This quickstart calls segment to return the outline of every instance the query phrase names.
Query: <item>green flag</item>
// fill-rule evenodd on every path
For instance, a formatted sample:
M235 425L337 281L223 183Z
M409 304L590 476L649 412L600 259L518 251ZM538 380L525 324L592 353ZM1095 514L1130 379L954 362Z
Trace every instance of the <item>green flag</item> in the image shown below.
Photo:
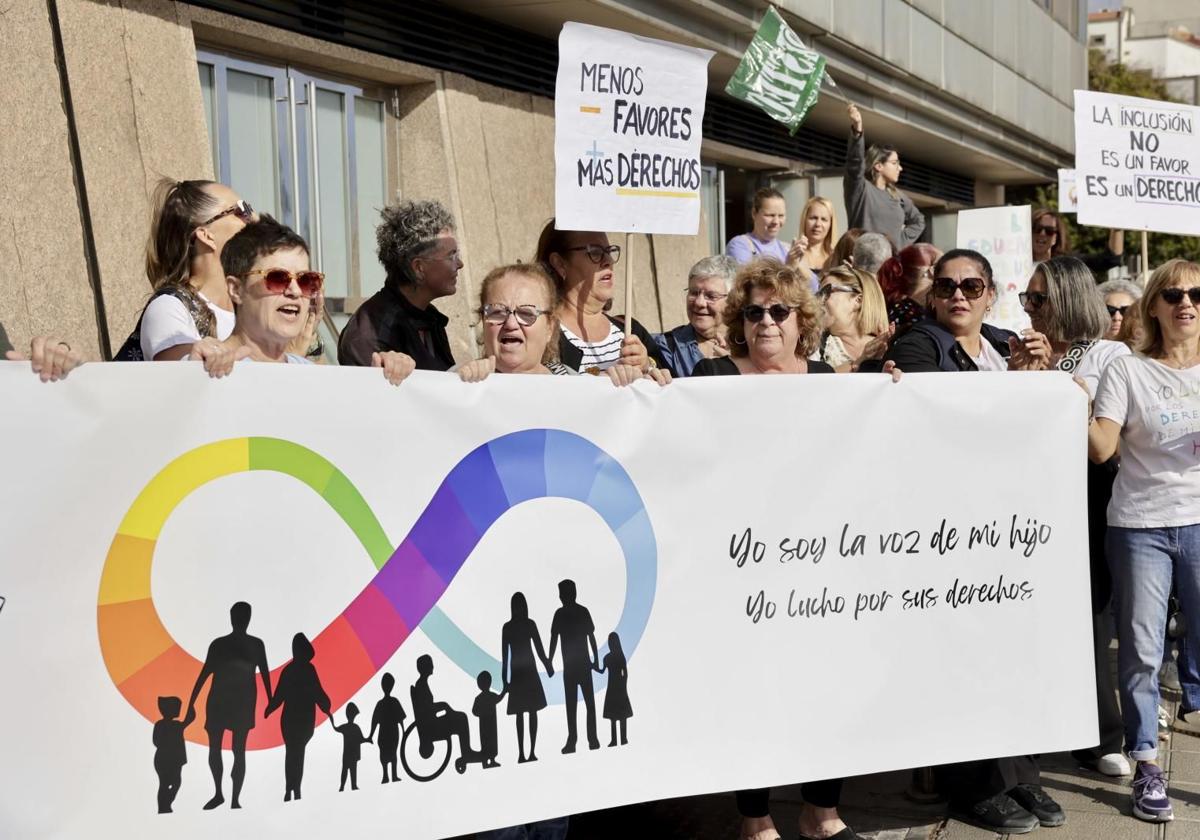
M793 136L809 110L817 101L822 80L835 84L825 71L826 60L823 56L805 46L772 6L768 6L764 19L725 90L728 94L759 107L774 119L787 126Z

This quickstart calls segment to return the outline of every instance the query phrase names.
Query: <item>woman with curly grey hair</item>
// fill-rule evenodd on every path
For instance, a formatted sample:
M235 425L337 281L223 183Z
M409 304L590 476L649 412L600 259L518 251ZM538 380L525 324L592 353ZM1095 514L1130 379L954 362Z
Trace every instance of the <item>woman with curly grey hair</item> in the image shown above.
M444 371L455 365L445 328L449 319L433 306L433 300L455 294L458 271L462 268L452 215L438 201L407 201L381 210L382 221L376 231L378 258L387 272L384 287L360 306L342 332L338 350L339 363L345 365L370 366L372 353L391 351L405 353L414 359L418 369Z

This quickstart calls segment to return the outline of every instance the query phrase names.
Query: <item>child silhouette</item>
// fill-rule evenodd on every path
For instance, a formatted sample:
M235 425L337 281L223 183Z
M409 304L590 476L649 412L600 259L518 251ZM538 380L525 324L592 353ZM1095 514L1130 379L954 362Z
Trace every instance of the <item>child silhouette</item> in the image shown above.
M627 745L626 732L627 719L632 716L632 712L627 687L627 665L618 633L613 632L608 635L609 652L604 656L602 663L596 670L602 674L606 669L609 673L608 685L603 706L603 717L611 721L611 737L608 747L617 746L619 726L619 744Z
M345 711L347 722L341 725L333 725L334 730L340 733L343 739L343 751L340 792L344 792L346 781L349 776L352 791L357 790L357 764L361 756L361 743L371 743L370 738L364 737L360 728L354 721L359 714L359 708L352 702L347 704Z
M472 712L479 720L479 753L483 757L482 766L487 769L500 766L496 759L498 752L497 723L497 707L505 692L498 694L491 691L492 678L490 672L485 670L480 672L477 678L477 685L480 691L473 704Z
M395 678L389 673L385 673L380 681L384 696L375 706L368 740L373 739L378 728L379 734L377 743L383 772L382 783L388 783L390 770L390 781L396 782L400 781L397 771L397 753L406 714L398 698L390 696L395 684Z
M182 721L177 720L182 708L181 698L173 696L160 696L156 702L162 718L154 724L152 737L155 748L154 767L159 779L159 786L157 795L158 813L172 813L172 805L180 787L182 766L187 762L184 731L196 717L191 709Z

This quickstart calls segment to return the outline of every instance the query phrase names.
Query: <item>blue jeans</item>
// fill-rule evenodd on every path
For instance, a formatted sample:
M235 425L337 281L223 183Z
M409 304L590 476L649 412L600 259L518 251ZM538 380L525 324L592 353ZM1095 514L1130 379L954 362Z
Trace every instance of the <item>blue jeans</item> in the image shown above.
M1197 661L1197 644L1200 639L1200 524L1185 526L1141 529L1109 527L1106 539L1106 551L1112 573L1118 636L1118 682L1125 728L1125 745L1130 757L1137 761L1151 761L1157 759L1159 690L1158 671L1161 664L1169 598L1173 581L1187 624L1186 644L1191 661Z
M567 837L569 817L565 816L557 818L549 819L527 824L475 833L476 840L563 840Z

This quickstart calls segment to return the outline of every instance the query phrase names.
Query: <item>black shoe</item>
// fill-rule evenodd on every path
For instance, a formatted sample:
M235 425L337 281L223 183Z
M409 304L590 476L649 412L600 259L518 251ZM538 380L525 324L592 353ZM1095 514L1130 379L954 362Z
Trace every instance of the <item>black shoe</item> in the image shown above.
M827 840L861 840L863 839L847 826L835 835L831 835ZM799 836L800 840L815 840L801 833Z
M1065 814L1062 809L1044 790L1041 785L1027 784L1019 784L1008 793L1018 804L1038 818L1040 825L1044 827L1054 827L1062 825L1066 819Z
M1020 805L1005 792L967 806L951 805L950 816L960 821L1003 834L1022 834L1030 832L1039 826L1039 819Z

